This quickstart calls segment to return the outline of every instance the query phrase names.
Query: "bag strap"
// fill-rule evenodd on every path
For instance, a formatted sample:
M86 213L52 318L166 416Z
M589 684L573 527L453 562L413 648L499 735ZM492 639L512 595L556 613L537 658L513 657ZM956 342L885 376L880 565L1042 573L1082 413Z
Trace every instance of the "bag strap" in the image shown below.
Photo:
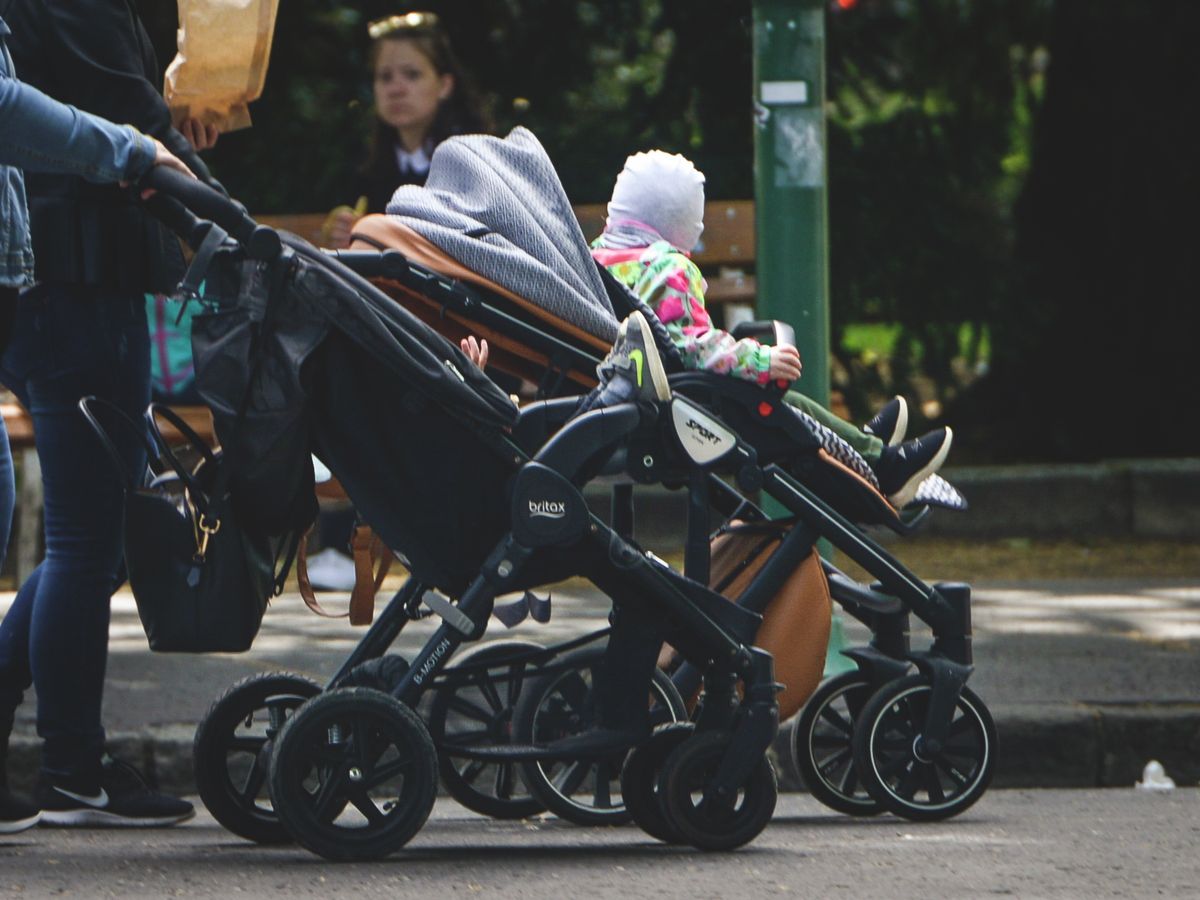
M158 456L157 448L148 436L144 427L140 427L138 422L127 413L109 400L93 396L85 396L79 400L78 407L111 459L128 492L139 487L138 473L131 473L125 462L105 427L100 423L93 408L103 408L112 414L140 439L150 459ZM183 475L180 469L176 469L177 474Z
M311 527L301 538L296 553L295 564L299 592L307 607L317 615L327 618L348 618L352 626L369 625L373 620L375 599L390 569L394 555L373 532L368 525L356 525L352 546L355 569L355 585L352 591L348 611L341 613L330 612L319 601L309 579L307 567L307 540L311 533Z
M158 426L158 417L165 419L183 435L188 445L200 452L208 463L217 464L216 456L211 448L181 416L165 404L154 402L149 405L145 414L151 437L158 447L161 454L166 455L173 452L167 443Z
M214 223L210 223L208 230L174 295L174 297L186 303L200 299L200 288L205 279L213 257L229 234Z
M367 524L358 524L355 528L352 547L355 570L355 585L350 599L349 616L351 625L369 625L373 620L375 599L390 569L393 557L392 553Z
M317 599L308 575L307 564L307 543L312 531L311 526L301 538L298 545L295 560L295 566L299 591L303 600L308 608L314 613L324 618L346 618L350 613L333 613L324 608Z

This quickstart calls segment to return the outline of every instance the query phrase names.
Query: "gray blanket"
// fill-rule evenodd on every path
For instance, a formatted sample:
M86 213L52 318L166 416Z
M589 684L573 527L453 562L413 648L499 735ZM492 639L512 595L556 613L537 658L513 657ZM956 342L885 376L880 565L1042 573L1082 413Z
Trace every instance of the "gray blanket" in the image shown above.
M518 126L504 139L479 134L449 138L435 149L425 186L400 186L386 210L468 268L593 335L613 341L618 324L569 201L546 152L531 132Z

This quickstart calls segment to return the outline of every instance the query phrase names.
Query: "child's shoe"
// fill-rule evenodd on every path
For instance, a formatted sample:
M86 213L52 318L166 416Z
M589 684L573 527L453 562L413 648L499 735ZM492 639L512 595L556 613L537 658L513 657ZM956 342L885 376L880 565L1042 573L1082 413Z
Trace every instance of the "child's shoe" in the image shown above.
M882 492L896 509L901 509L913 500L922 481L938 470L947 458L953 438L952 430L948 427L939 429L894 447L885 447L878 462L873 465Z
M633 312L621 323L613 348L596 369L601 384L583 401L578 412L634 401L667 401L671 395L666 373L649 324L640 312Z
M881 408L873 418L862 427L863 431L880 439L889 447L895 447L904 441L908 424L908 410L906 400L901 396L896 396Z

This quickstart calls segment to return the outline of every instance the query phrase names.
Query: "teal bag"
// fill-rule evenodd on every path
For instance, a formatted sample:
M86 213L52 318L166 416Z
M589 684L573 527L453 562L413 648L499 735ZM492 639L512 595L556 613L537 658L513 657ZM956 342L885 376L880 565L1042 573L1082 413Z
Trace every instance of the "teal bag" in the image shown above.
M146 294L146 308L150 337L151 373L151 388L154 397L164 403L194 397L195 372L191 344L193 304L172 300L163 294Z

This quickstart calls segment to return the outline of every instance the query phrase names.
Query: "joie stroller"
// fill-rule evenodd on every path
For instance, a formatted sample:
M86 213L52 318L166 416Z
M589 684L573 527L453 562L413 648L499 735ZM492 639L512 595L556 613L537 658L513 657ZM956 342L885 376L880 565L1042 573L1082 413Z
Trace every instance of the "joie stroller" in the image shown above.
M357 274L296 238L259 226L227 199L196 183L156 170L147 182L191 211L173 207L163 217L198 250L189 284L205 278L204 313L194 318L197 383L225 447L234 504L243 525L268 531L292 528L313 491L310 451L329 465L362 515L407 564L413 577L367 636L374 656L424 601L443 621L414 659L381 671L380 687L338 687L301 702L272 739L266 773L274 813L292 839L330 859L372 859L397 850L419 831L433 806L438 758L428 728L414 710L462 644L480 638L498 595L583 575L614 601L595 728L546 744L455 745L454 755L503 761L605 758L632 752L625 768L645 772L636 794L657 797L655 811L681 839L703 849L730 849L753 839L769 821L777 793L774 773L764 754L779 724L771 656L750 644L761 619L647 554L589 511L579 489L600 470L624 471L650 457L630 448L661 445L674 434L670 401L620 404L564 421L543 406L522 412L456 349ZM632 762L650 741L650 697L658 651L666 640L702 672L706 710L687 739L640 770Z

